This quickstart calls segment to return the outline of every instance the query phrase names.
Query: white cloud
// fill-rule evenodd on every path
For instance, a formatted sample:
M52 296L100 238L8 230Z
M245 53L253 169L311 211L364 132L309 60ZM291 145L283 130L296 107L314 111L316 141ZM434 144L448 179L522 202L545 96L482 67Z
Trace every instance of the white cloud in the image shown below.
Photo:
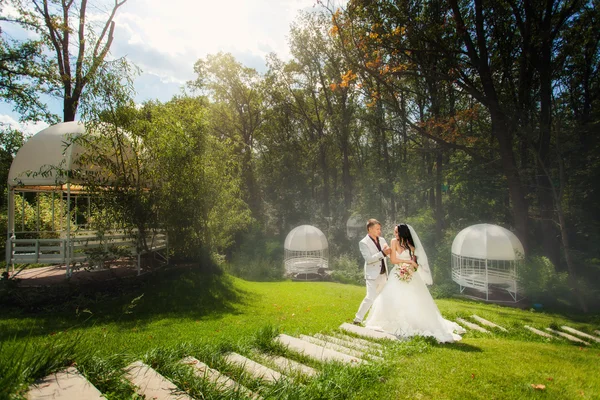
M198 59L220 51L232 53L241 62L253 68L264 69L266 55L271 52L275 52L283 59L289 58L287 39L290 24L295 18L300 9L312 8L317 0L230 0L226 1L204 0L195 1L183 0L148 0L143 2L127 2L118 12L116 18L117 26L111 52L115 57L125 56L144 71L143 75L150 74L158 78L166 84L177 83L181 85L194 78L193 65ZM139 93L146 93L150 88L137 87ZM165 93L156 93L153 98L162 98ZM136 80L136 86L149 78Z
M142 69L143 74L134 81L137 93L136 102L152 99L167 100L179 92L184 83L194 78L193 65L199 59L221 51L231 53L243 64L263 72L266 68L265 59L268 53L274 52L284 60L290 57L287 40L290 24L296 17L299 10L313 9L317 0L150 0L138 1L130 0L119 9L115 18L116 26L114 40L111 47L111 56L116 58L124 56ZM96 6L88 5L88 21L100 24L105 20L112 2L100 0ZM59 104L54 111L58 113L63 105ZM0 113L6 112L0 106Z
M9 115L4 114L0 114L0 126L9 126L24 133L27 137L34 134L49 126L46 122L19 122Z

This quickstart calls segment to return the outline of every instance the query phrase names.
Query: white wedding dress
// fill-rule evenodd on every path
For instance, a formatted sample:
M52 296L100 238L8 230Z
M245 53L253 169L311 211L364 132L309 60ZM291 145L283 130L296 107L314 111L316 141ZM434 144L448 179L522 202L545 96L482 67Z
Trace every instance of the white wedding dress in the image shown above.
M387 332L402 338L417 336L426 336L433 337L440 342L454 342L462 339L457 333L465 333L464 329L454 322L444 319L419 273L415 271L410 282L400 281L395 274L396 265L391 271L382 292L376 298L365 321L365 326L370 329ZM409 250L400 253L396 253L399 259L410 259Z

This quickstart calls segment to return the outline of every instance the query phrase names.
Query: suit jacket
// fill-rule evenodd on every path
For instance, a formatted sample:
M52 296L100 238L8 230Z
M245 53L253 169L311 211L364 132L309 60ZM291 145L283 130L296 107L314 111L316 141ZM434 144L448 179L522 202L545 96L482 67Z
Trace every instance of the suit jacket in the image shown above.
M381 261L383 258L386 270L386 274L388 273L387 262L385 254L377 249L376 245L370 237L367 234L359 243L360 252L365 260L364 271L365 279L375 279L380 275L381 265ZM379 237L379 243L382 249L388 244L383 237Z

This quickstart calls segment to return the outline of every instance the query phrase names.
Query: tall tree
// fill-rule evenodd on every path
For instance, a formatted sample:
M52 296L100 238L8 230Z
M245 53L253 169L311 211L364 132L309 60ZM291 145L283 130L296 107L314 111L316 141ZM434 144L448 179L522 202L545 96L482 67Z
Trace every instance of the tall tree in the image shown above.
M43 120L50 123L55 122L57 118L48 109L46 105L39 98L40 93L51 94L53 87L47 83L52 79L51 71L53 67L52 61L43 52L43 40L32 40L18 41L10 37L0 25L0 98L14 105L22 120ZM4 26L13 23L13 19L6 17L0 17Z
M114 19L118 10L127 0L115 0L108 13L108 17L101 25L100 33L96 33L94 18L89 18L88 11L88 0L33 0L29 1L19 0L9 0L17 9L19 16L13 20L23 27L34 31L51 51L54 59L50 82L61 94L63 101L63 121L73 121L77 113L78 107L86 86L94 79L104 65L114 38L115 23Z
M246 192L246 199L256 218L261 214L261 196L256 180L254 169L254 154L257 150L256 145L264 120L264 97L261 82L262 78L255 69L246 67L239 63L230 53L218 53L197 61L193 67L198 77L193 81L189 82L190 87L208 95L213 102L210 112L211 127L216 135L230 139L241 158L242 168Z

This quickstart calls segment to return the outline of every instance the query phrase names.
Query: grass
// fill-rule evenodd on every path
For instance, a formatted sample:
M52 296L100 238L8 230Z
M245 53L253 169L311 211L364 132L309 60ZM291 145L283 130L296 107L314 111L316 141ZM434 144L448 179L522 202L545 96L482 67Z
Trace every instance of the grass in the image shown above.
M600 398L600 344L582 348L563 340L551 341L537 336L522 328L525 324L541 329L565 324L589 333L600 328L600 316L565 315L533 312L457 299L435 300L446 318L481 316L509 329L508 334L495 329L492 335L469 331L460 343L443 345L421 338L386 345L385 362L356 368L333 364L324 365L291 353L270 340L281 331L291 335L333 332L340 324L351 320L364 294L364 287L327 282L249 282L226 275L211 276L195 270L163 271L139 281L107 289L71 289L67 298L53 297L52 304L44 304L43 300L25 301L30 308L4 307L0 316L0 397L18 398L33 380L72 363L110 399L134 399L134 389L122 378L122 368L137 359L142 359L170 378L176 385L194 395L212 399L243 398L238 394L221 392L206 381L193 377L188 366L177 363L185 355L190 355L228 374L265 398L298 399L379 399L383 398L464 399L587 399ZM253 357L259 350L292 357L322 371L318 378L304 380L301 386L284 381L268 386L247 376L240 370L224 362L222 356L227 350ZM531 384L544 384L545 390L533 389Z

